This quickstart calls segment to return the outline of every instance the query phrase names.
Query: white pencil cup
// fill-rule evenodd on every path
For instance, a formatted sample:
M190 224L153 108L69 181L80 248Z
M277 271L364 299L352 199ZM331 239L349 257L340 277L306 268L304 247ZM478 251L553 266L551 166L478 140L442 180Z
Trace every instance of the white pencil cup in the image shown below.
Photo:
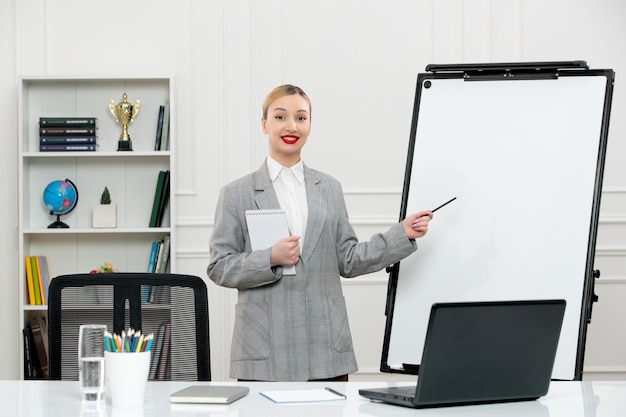
M145 393L145 389L149 373L150 366L151 352L148 351L144 352L105 352L105 365L107 381L107 386L113 407L126 408L135 408L143 406Z

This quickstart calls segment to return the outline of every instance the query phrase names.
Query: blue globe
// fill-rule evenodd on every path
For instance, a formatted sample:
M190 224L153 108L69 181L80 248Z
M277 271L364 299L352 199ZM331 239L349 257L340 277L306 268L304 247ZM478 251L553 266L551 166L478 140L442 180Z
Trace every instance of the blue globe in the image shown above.
M57 221L48 226L50 228L67 228L69 226L59 221L59 216L71 212L75 207L78 200L78 192L76 187L70 180L66 179L67 180L58 180L50 182L44 189L43 200L45 205L51 214L57 216Z

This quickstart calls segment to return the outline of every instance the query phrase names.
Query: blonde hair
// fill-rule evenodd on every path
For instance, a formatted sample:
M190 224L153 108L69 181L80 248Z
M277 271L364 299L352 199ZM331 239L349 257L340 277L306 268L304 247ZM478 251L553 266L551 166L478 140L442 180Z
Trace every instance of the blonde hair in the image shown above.
M307 102L309 106L309 117L310 115L312 106L309 98L305 92L299 87L292 85L288 84L284 84L276 87L271 91L267 95L262 105L262 118L266 121L269 107L275 100L283 96L297 94L303 97Z

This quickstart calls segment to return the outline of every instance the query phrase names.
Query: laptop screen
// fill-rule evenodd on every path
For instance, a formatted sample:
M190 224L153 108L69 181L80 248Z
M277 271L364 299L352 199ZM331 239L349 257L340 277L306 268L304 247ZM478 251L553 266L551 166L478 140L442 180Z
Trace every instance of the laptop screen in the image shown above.
M549 386L565 309L565 300L535 300L525 301L437 303L432 307L422 359L419 369L419 377L415 401L420 404L465 403L534 399L546 394Z

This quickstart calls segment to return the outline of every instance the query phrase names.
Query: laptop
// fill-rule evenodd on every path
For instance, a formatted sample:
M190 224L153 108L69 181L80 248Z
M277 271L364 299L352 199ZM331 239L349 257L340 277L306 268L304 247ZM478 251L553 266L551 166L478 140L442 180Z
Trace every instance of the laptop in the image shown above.
M533 400L545 395L549 387L565 310L565 300L531 300L527 301L500 301L436 303L432 306L420 365L404 364L405 370L414 367L418 369L417 385L406 387L389 387L358 390L360 395L369 399L402 406L417 408Z

